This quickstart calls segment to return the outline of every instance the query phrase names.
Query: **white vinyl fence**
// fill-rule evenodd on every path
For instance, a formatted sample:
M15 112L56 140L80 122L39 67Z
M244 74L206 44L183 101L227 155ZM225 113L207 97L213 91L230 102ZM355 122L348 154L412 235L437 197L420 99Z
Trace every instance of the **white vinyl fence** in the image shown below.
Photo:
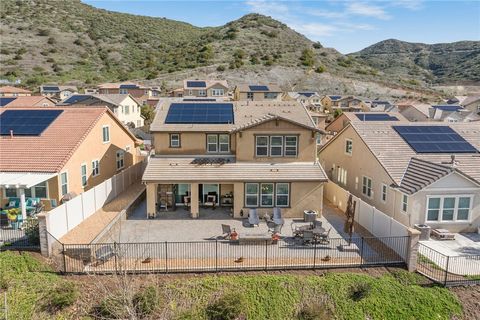
M356 202L355 215L354 220L374 236L379 238L386 237L396 237L407 236L409 235L407 227L364 201L356 196L352 195L352 200ZM344 212L346 211L347 204L350 193L330 180L324 187L324 194L325 198ZM389 247L399 254L402 258L406 258L407 253L404 247L397 241L390 241L392 240L387 238L381 240Z
M91 189L75 197L69 201L61 205L46 213L46 228L49 233L56 238L59 239L106 204L111 201L128 187L141 179L144 169L146 165L146 161L142 161L130 167Z

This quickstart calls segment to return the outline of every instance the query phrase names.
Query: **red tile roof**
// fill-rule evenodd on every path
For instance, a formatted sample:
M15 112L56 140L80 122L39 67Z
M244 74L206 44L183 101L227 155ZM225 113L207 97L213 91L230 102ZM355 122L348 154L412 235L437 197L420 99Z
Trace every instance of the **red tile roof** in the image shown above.
M31 91L22 88L10 86L3 86L1 87L0 88L0 93L31 93Z
M54 106L55 102L49 98L48 97L40 96L19 96L21 97L16 97L16 99L4 106L9 107L32 107L36 106L40 103L45 102L45 103L49 103L49 106Z

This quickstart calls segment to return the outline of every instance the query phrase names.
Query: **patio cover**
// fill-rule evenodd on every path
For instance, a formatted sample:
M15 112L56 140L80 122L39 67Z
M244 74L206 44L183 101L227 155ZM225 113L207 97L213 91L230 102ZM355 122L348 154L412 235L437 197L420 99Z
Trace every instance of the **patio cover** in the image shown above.
M236 182L252 181L259 182L266 181L271 182L282 181L286 182L303 181L311 181L324 182L328 181L326 174L318 162L297 162L283 163L255 162L234 162L222 164L192 164L193 158L160 158L152 157L149 161L142 179L145 182L191 182L195 181L210 182L221 182L225 181Z
M9 188L21 188L26 189L30 188L51 178L57 175L59 173L50 173L28 172L0 172L0 187Z

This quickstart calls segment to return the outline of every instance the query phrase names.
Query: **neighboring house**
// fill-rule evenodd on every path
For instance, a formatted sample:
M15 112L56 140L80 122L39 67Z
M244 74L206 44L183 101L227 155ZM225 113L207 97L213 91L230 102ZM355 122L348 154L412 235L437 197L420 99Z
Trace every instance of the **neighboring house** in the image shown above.
M332 114L337 110L340 110L344 112L363 111L367 111L367 106L362 99L352 96L324 96L322 99L322 104L324 108L325 112Z
M399 113L362 112L345 112L340 115L333 121L326 126L325 131L332 133L337 133L344 129L350 122L382 122L386 121L403 122L408 122L408 120Z
M11 197L29 197L40 198L47 210L58 204L62 198L81 193L101 183L115 174L139 161L137 146L139 142L119 121L108 108L84 108L55 107L51 108L0 108L0 120L2 124L0 134L0 202L3 207Z
M203 217L199 206L213 205L230 208L234 218L246 218L250 209L257 208L260 216L266 213L272 214L273 207L280 207L284 217L303 217L304 210L315 210L322 213L323 185L327 180L325 173L316 160L315 134L322 131L316 128L306 109L296 102L258 102L245 101L241 102L218 103L174 102L158 108L156 117L150 127L154 143L155 155L150 158L142 180L147 185L147 215L161 214L164 210L175 211L176 206L188 205L192 218Z
M465 109L461 106L455 105L433 105L429 110L429 117L432 121L455 122L464 122L463 119L471 112Z
M396 103L399 112L407 119L412 122L422 122L430 120L430 111L431 105L418 102L405 101L401 101Z
M152 88L133 83L109 83L103 84L98 86L98 94L129 94L142 104L145 104L147 100L153 97Z
M59 101L61 101L65 99L74 94L78 93L78 90L76 86L62 86L51 84L46 84L48 85L44 85L40 86L40 94L43 96L49 97L55 99Z
M472 96L466 98L459 103L462 106L466 109L467 109L478 114L480 114L480 96Z
M28 90L22 88L11 86L3 86L1 87L0 88L0 97L14 97L27 96L31 96L32 94L32 92Z
M247 100L252 101L260 101L277 100L281 100L282 96L282 91L278 85L274 84L263 85L255 84L244 84L236 86L234 93L234 100L239 101L243 101Z
M195 97L199 98L203 97L224 98L228 98L228 84L226 80L184 80L183 85L182 97Z
M81 94L79 95L74 95L62 101L59 105L71 105L73 106L78 105L83 106L108 107L118 118L124 124L135 128L144 126L144 119L141 115L141 104L129 94L97 94L91 95Z
M322 97L320 101L322 105L325 109L330 109L331 111L332 107L334 107L338 106L338 101L343 98L342 97L341 95L326 95Z
M311 105L316 107L320 107L321 106L320 95L316 92L303 91L301 92L287 92L283 99L286 101L295 101L299 102L308 107Z
M480 124L448 124L432 122L417 123L371 122L352 121L320 150L319 158L330 179L366 202L400 222L411 227L415 224L426 224L434 228L444 228L453 232L476 231L480 224L480 136Z
M17 97L13 100L5 105L5 107L10 107L8 108L17 107L51 107L55 106L55 101L48 97L40 96L19 96L21 97Z
M370 101L364 101L367 106L368 111L375 112L398 112L398 108L389 101L385 100L372 100Z

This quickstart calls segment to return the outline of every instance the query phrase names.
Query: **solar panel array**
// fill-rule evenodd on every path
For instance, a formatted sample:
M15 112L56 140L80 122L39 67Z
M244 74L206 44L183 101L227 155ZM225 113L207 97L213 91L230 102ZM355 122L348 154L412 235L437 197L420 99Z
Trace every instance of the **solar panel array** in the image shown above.
M188 102L203 102L201 101L208 102L214 102L217 100L214 98L184 98L183 101Z
M204 88L206 87L206 82L204 81L187 81L187 87Z
M312 92L300 92L298 93L304 96L309 97L310 97L314 95L316 93Z
M167 124L223 124L234 123L233 104L231 103L171 103L165 122Z
M16 97L0 97L0 107L2 107L6 105L16 99Z
M367 113L356 113L357 118L362 121L399 121L399 119L395 116L390 115L385 113L365 114Z
M5 110L0 116L0 135L10 135L10 130L12 130L14 135L39 136L64 110Z
M468 142L450 127L448 126L393 126L393 128L415 152L420 153L478 153L478 151Z
M139 87L137 85L133 84L122 84L124 85L120 85L119 88L122 89L138 89Z
M56 92L60 91L60 90L58 86L43 86L42 89L44 91L51 91Z
M62 104L72 104L77 103L88 99L92 96L90 95L73 95L62 102Z
M268 86L262 85L249 85L249 89L252 91L269 91L269 90Z
M438 109L444 111L457 111L464 108L460 107L462 106L454 105L433 105L432 107L436 109Z
M341 99L341 96L336 95L332 95L330 96L329 96L331 100L337 100Z

